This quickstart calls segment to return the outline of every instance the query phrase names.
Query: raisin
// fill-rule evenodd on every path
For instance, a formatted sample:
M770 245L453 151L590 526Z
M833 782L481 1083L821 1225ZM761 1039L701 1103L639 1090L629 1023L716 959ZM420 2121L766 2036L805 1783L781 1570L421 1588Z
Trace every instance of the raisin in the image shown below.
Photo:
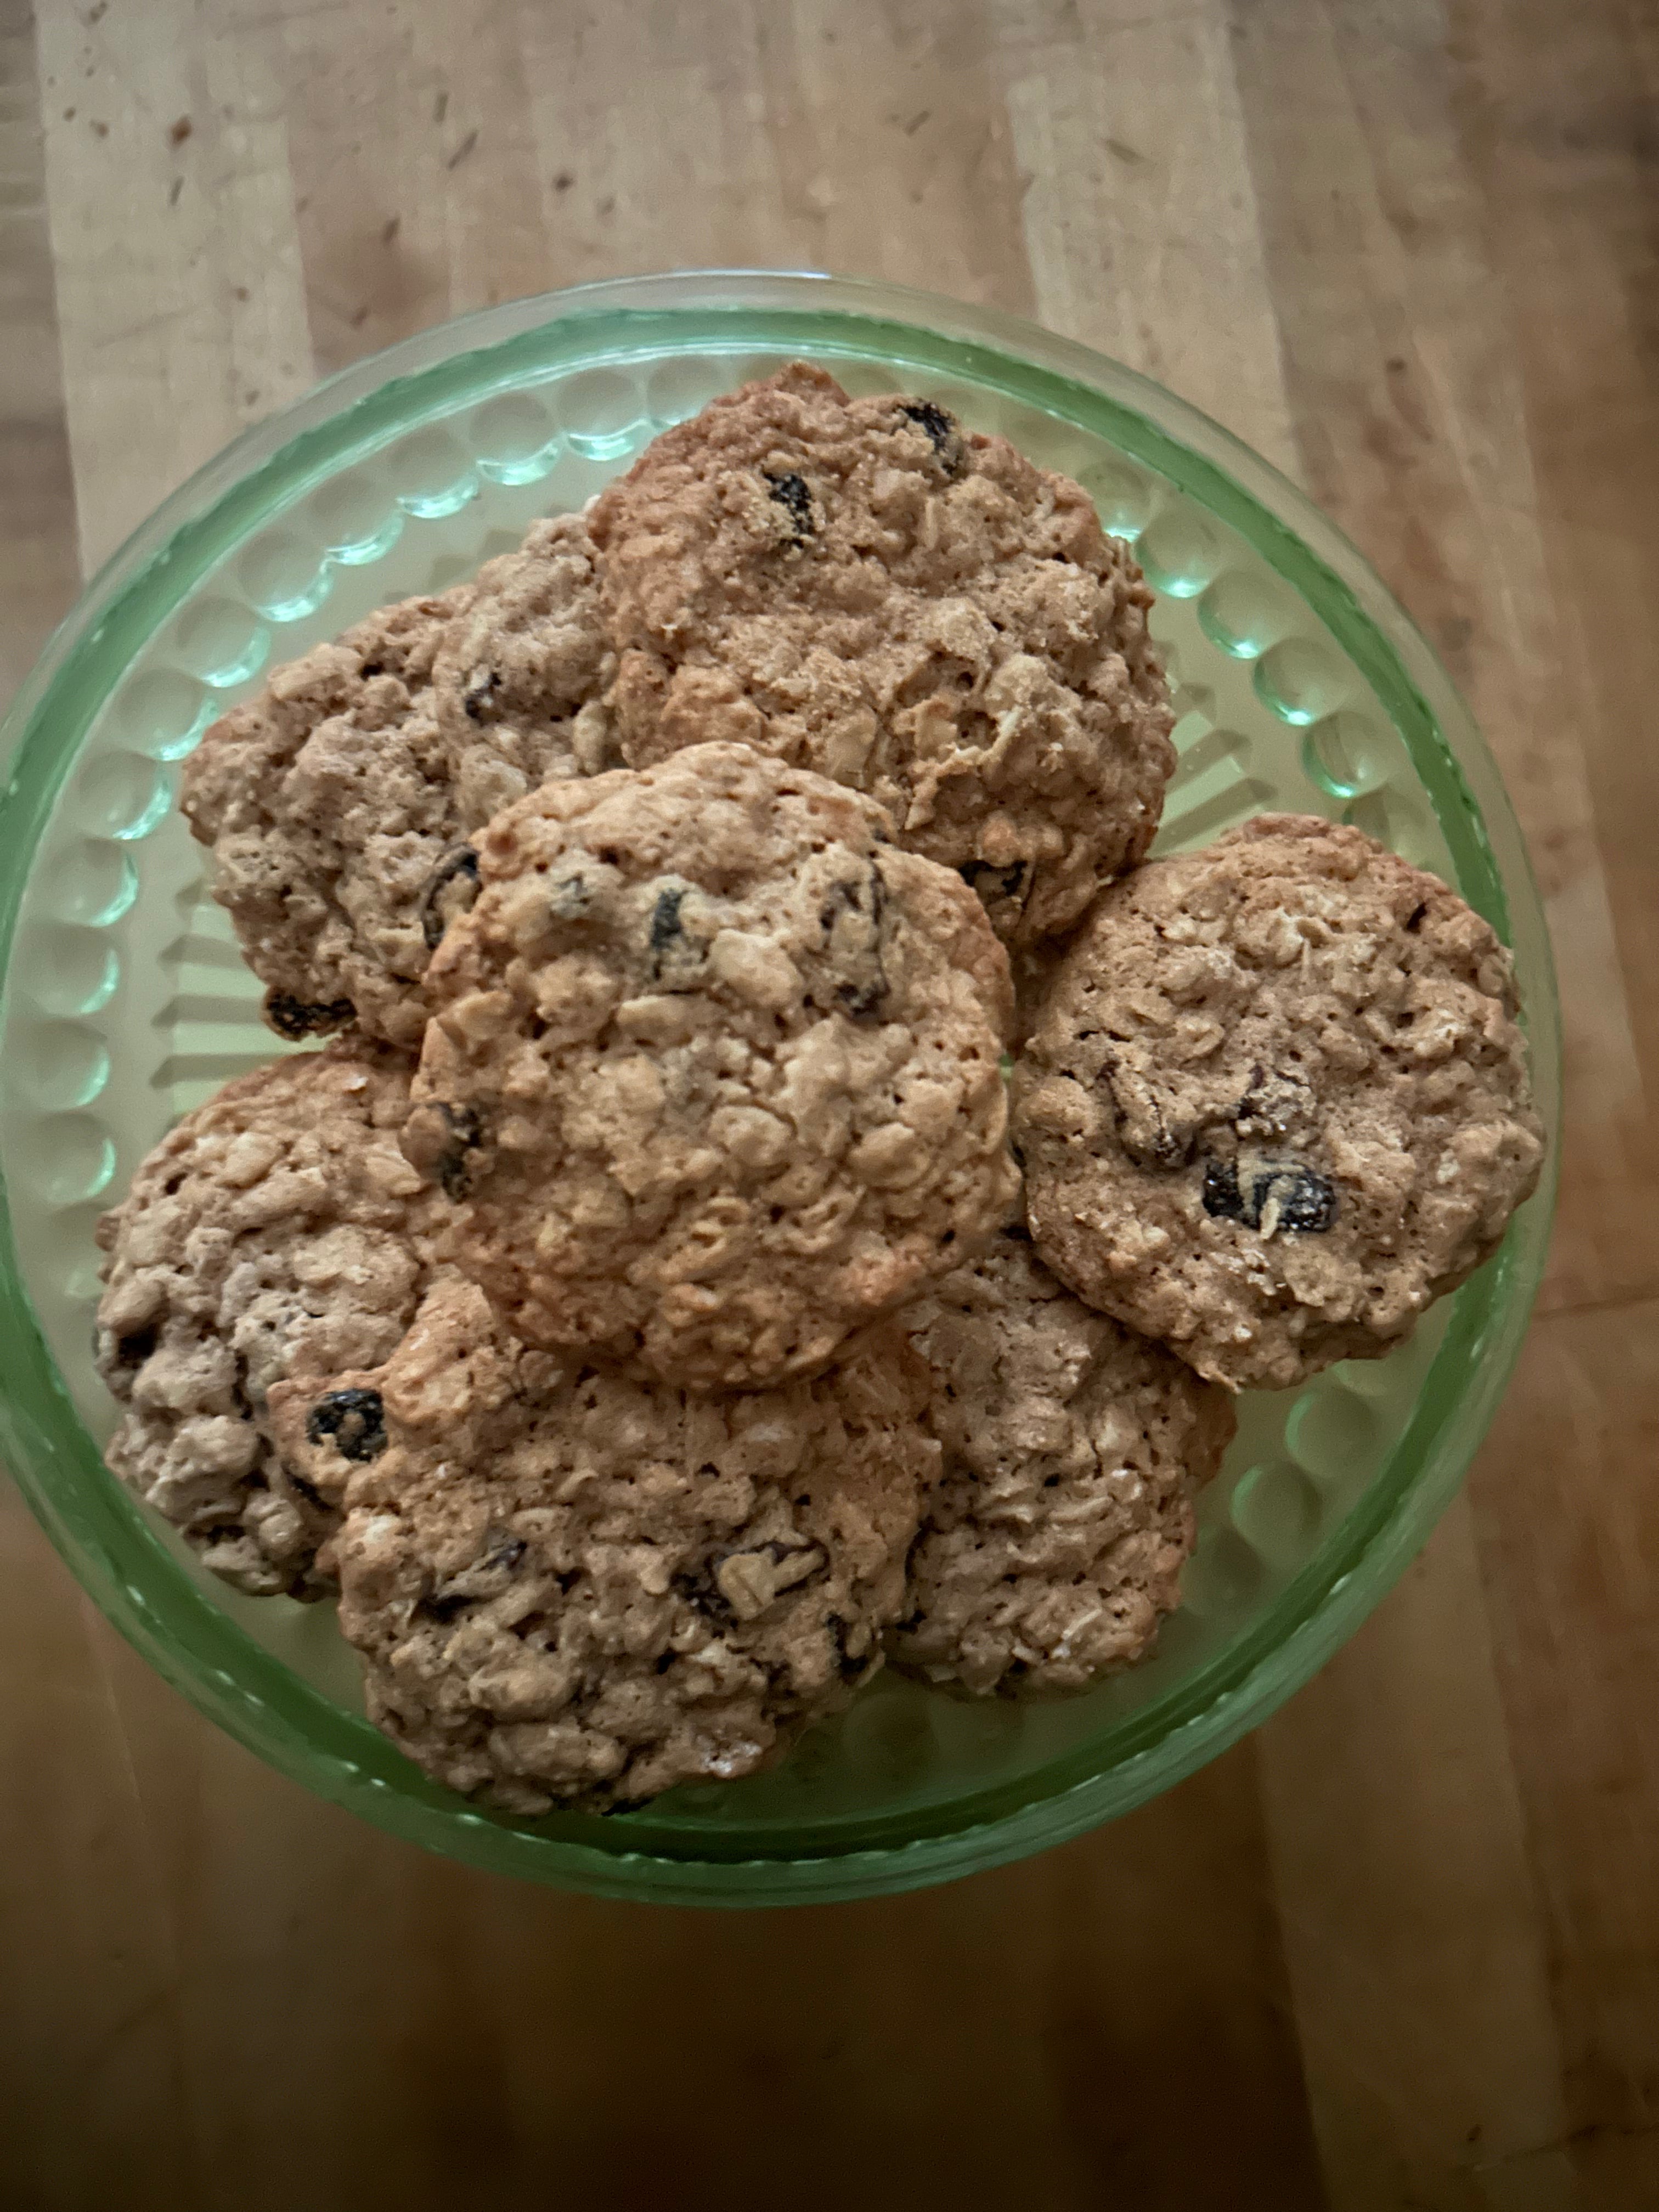
M899 411L902 415L924 429L937 451L941 451L956 429L955 421L948 412L931 401L901 402Z
M1264 1070L1259 1063L1253 1066L1248 1090L1224 1118L1232 1121L1241 1137L1249 1133L1283 1139L1288 1137L1297 1123L1310 1117L1314 1107L1307 1082L1293 1072Z
M1261 1063L1253 1063L1247 1090L1232 1109L1228 1118L1236 1121L1246 1121L1253 1118L1261 1110L1263 1090L1267 1083L1266 1073Z
M277 1034L294 1042L344 1027L355 1018L356 1008L350 999L343 998L327 1002L305 1003L288 994L273 990L266 994L264 1010L266 1020Z
M574 921L584 915L593 900L592 888L580 872L562 879L550 889L549 896L550 910L555 920Z
M828 941L830 961L843 975L834 988L836 1003L856 1019L875 1013L890 990L882 957L882 928L885 910L885 884L878 868L872 863L865 884L855 879L840 881L831 885L820 910L820 927Z
M650 927L650 948L653 955L659 955L682 933L679 914L686 892L684 887L671 887L659 893L653 907Z
M419 1601L421 1613L447 1626L468 1605L486 1601L501 1595L501 1586L527 1553L527 1542L505 1531L495 1530L486 1539L490 1547L472 1565L440 1583ZM521 1636L532 1625L531 1619L516 1624Z
M963 881L984 900L993 896L1008 899L1018 898L1025 884L1028 863L1020 861L1002 868L979 859L961 865L957 871ZM988 890L983 885L981 878L992 878Z
M1419 902L1403 925L1407 933L1417 933L1428 912L1428 902L1425 900Z
M818 1548L809 1538L801 1537L790 1545L776 1540L770 1540L755 1548L766 1554L774 1565L781 1565L787 1560ZM814 1580L825 1571L827 1563L821 1553L819 1562L803 1580L808 1582ZM789 1585L792 1589L800 1587L799 1583Z
M1259 1229L1270 1205L1275 1209L1274 1227L1299 1233L1323 1233L1332 1226L1337 1212L1337 1194L1329 1182L1312 1170L1292 1162L1265 1162L1247 1170L1242 1180L1236 1164L1212 1159L1206 1161L1201 1195L1204 1210L1212 1218L1239 1221L1251 1229Z
M850 1653L848 1646L848 1625L843 1617L836 1613L827 1617L825 1625L836 1645L838 1670L842 1681L852 1686L861 1682L872 1670L878 1659L873 1648L867 1648L864 1656L859 1656Z
M791 543L800 545L816 528L811 491L805 479L797 473L790 472L778 476L766 474L769 498L786 510L793 526L791 535Z
M820 909L820 927L826 936L832 934L837 921L844 913L863 914L863 885L856 880L839 880L831 885Z
M1279 1170L1261 1202L1265 1208L1267 1194L1277 1200L1279 1228L1301 1233L1323 1233L1330 1229L1336 1216L1337 1199L1334 1187L1325 1178L1304 1166Z
M735 1614L716 1583L710 1569L707 1566L698 1574L681 1573L672 1577L671 1589L695 1612L724 1631L735 1626Z
M328 1511L327 1503L319 1489L307 1478L290 1468L283 1468L288 1486L316 1511Z
M433 1102L414 1108L404 1127L400 1144L405 1158L427 1180L437 1182L450 1199L459 1201L469 1194L473 1164L466 1156L482 1146L485 1132L483 1118L477 1108Z
M949 476L958 477L965 467L966 451L960 428L954 417L935 403L925 400L901 402L899 414L920 427L926 434Z
M499 672L481 667L474 670L469 677L463 690L463 707L467 717L475 723L482 723L486 720L485 708L494 694L501 687L502 679Z
M153 1323L118 1338L114 1348L117 1364L123 1369L137 1369L150 1358L155 1350L159 1340L159 1324Z
M475 848L461 844L443 855L421 896L419 908L422 933L428 949L437 948L449 921L458 913L468 911L475 900L479 882L479 860ZM457 890L451 898L444 896L456 884L471 884L471 890Z
M1246 1209L1241 1194L1236 1169L1231 1163L1212 1159L1206 1162L1201 1192L1201 1200L1206 1212L1212 1218L1232 1220L1244 1220Z
M650 914L647 948L649 976L665 992L700 988L706 979L707 940L686 927L685 902L693 896L696 886L670 879L657 890Z
M466 1593L448 1590L431 1594L419 1600L419 1611L441 1626L450 1626L470 1601Z
M331 1441L342 1456L355 1462L365 1462L377 1457L387 1445L383 1403L380 1392L362 1389L348 1389L327 1394L314 1404L307 1420L307 1436L314 1446Z
M1119 1141L1136 1166L1168 1172L1184 1167L1191 1159L1197 1133L1190 1125L1171 1127L1165 1113L1164 1102L1151 1081L1109 1049L1103 1054L1100 1079L1109 1091L1117 1119Z

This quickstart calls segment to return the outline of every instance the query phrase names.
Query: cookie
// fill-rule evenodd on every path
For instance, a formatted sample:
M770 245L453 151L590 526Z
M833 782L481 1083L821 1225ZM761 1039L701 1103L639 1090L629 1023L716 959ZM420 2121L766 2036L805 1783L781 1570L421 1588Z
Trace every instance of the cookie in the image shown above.
M762 1385L822 1367L842 1338L905 1297L1000 1218L1013 1182L999 1060L1011 995L1006 957L959 877L890 843L878 805L821 777L732 744L691 748L656 768L548 785L495 818L478 841L482 887L475 907L448 932L428 976L436 1009L425 1041L404 1150L454 1203L453 1257L487 1291L515 1334L549 1349L591 1346L672 1382L708 1388Z
M434 664L433 683L437 718L455 766L456 800L462 822L473 830L552 775L593 774L619 764L601 696L613 678L615 664L599 616L598 556L584 515L567 515L534 525L520 550L487 562L477 574L466 611L452 623Z
M1489 927L1449 888L1353 829L1306 817L1261 816L1201 851L1150 865L1103 894L1051 984L1016 1078L1016 1138L1025 1161L1029 1218L1042 1257L1088 1303L1176 1348L1204 1374L1234 1387L1288 1387L1335 1360L1384 1354L1432 1299L1458 1285L1496 1249L1510 1214L1537 1183L1544 1134L1532 1104L1510 957Z
M345 1028L416 1048L428 1012L421 981L447 923L477 890L474 836L492 814L550 775L571 775L604 758L604 710L582 716L606 673L593 556L580 516L538 525L520 553L488 565L474 584L381 610L333 642L272 673L260 694L212 726L184 769L180 804L196 836L214 851L214 895L230 913L248 962L267 988L267 1020L289 1039Z
M1037 1260L1022 1220L1007 1224L988 1252L948 1275L901 1316L933 1377L929 1425L944 1448L944 1474L910 1563L905 1617L889 1639L894 1662L936 1682L956 1681L979 1693L1073 1690L1151 1651L1161 1619L1178 1603L1178 1574L1194 1542L1194 1495L1216 1472L1236 1425L1231 1399L1174 1356L1083 1304Z
M112 1471L182 1532L215 1572L249 1594L316 1596L325 1586L314 1555L336 1519L326 1501L287 1470L273 1443L266 1411L270 1389L286 1376L384 1361L408 1328L431 1270L427 1228L434 1200L398 1150L397 1134L407 1112L409 1063L388 1049L341 1042L240 1078L176 1126L140 1165L124 1203L102 1218L98 1238L106 1255L95 1333L98 1370L125 1411L106 1457Z
M811 1719L834 1710L881 1664L881 1635L902 1603L905 1560L939 1458L919 1421L926 1382L896 1331L878 1329L830 1376L772 1392L708 1399L523 1348L501 1334L476 1288L453 1284L434 1287L408 1336L384 1366L273 1391L274 1414L287 1451L345 1511L327 1556L339 1575L341 1627L363 1658L369 1714L404 1751L441 1782L532 1816L556 1803L616 1810L684 1782L732 1779L771 1762ZM349 1424L352 1449L337 1449L339 1422Z
M873 794L890 809L901 843L963 874L1009 943L1032 942L1066 929L1083 913L1100 879L1139 860L1152 840L1174 760L1167 685L1146 623L1152 596L1126 547L1104 535L1089 497L1075 483L1035 467L1003 439L968 433L935 403L890 394L853 401L826 373L798 362L766 381L745 386L659 437L594 507L592 532L604 555L605 617L620 658L611 700L623 757L639 767L705 740L738 740Z

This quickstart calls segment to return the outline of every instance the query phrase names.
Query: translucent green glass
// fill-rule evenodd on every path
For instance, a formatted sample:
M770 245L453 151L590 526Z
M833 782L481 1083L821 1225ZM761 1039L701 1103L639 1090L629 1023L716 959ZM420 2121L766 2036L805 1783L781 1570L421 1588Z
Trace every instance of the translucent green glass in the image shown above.
M1309 1676L1387 1589L1454 1491L1508 1376L1544 1261L1551 1193L1522 1209L1500 1255L1388 1361L1338 1368L1300 1391L1246 1397L1237 1446L1203 1504L1201 1540L1155 1659L1066 1702L979 1702L886 1676L769 1776L677 1793L635 1814L519 1821L471 1808L424 1781L362 1718L355 1665L326 1608L244 1600L216 1585L101 1469L111 1411L88 1358L98 1214L174 1115L276 1048L173 802L177 766L210 720L285 660L386 600L446 584L515 542L533 514L580 504L665 425L793 355L821 360L855 391L918 391L1081 479L1153 580L1181 718L1162 850L1198 843L1255 811L1281 805L1352 821L1450 877L1515 945L1543 1112L1554 1127L1559 1074L1557 1014L1545 927L1518 833L1492 761L1426 644L1348 544L1263 461L1154 385L1031 325L927 296L805 275L696 273L583 289L465 318L358 365L239 441L178 493L108 565L55 638L4 726L12 776L0 813L0 1445L31 1503L80 1580L126 1636L201 1709L280 1770L390 1830L479 1866L611 1895L746 1905L867 1895L951 1878L1068 1838L1169 1787L1261 1720Z

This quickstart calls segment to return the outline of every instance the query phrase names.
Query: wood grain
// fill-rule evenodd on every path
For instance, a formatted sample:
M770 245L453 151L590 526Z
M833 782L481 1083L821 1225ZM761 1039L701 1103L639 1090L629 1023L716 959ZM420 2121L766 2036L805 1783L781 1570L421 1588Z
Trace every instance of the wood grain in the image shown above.
M750 1919L614 1907L490 1881L398 1846L285 1784L198 1720L90 1613L10 1492L1 1506L0 2202L27 2208L359 2208L604 2193L623 2204L937 2207L1330 2208L1330 2212L1620 2212L1659 2202L1659 1728L1654 1721L1659 1584L1658 755L1644 739L1659 680L1659 25L1637 0L489 0L350 8L270 0L0 1L0 685L15 683L74 586L185 473L317 375L455 312L614 272L714 262L840 267L1028 311L1165 380L1298 477L1377 565L1453 666L1505 769L1547 901L1568 1017L1570 1118L1559 1231L1541 1318L1470 1486L1392 1600L1260 1736L1143 1813L1042 1860L921 1898Z
M4 527L0 532L0 690L8 698L20 683L46 633L66 609L76 584L70 459L59 370L52 265L44 222L44 188L33 45L26 13L7 0L0 9L0 327L6 334L4 380L0 393L0 485L4 487Z

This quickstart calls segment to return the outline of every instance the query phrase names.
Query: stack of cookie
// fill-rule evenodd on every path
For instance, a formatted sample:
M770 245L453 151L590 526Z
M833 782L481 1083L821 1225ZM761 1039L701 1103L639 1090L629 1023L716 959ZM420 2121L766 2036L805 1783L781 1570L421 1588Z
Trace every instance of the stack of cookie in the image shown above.
M364 1665L370 1714L434 1776L519 1812L636 1804L678 1782L753 1771L884 1662L979 1692L1075 1688L1149 1650L1193 1540L1193 1499L1233 1433L1232 1392L1383 1349L1491 1250L1540 1158L1506 956L1455 895L1347 829L1276 817L1181 860L1144 865L1175 755L1143 579L1079 490L921 399L856 400L800 364L666 434L585 515L557 519L454 592L392 608L286 670L206 735L182 797L282 1036L337 1040L232 1084L162 1140L106 1224L100 1367L125 1410L109 1463L243 1590L331 1599Z

